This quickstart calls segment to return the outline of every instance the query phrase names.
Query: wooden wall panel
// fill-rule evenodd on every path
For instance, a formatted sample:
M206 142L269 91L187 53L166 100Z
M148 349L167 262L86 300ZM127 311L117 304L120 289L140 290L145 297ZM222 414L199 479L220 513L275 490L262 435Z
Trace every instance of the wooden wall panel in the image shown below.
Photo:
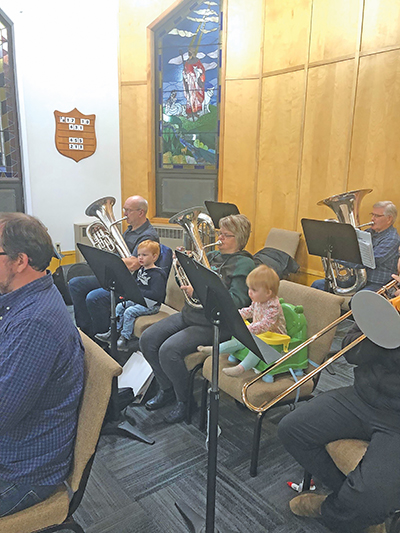
M334 214L329 208L316 205L318 201L330 195L345 192L347 187L347 168L352 108L352 95L355 64L353 60L339 62L321 66L309 70L304 135L304 141L299 198L299 213L298 230L301 231L300 219L304 217L321 219L328 218L334 218ZM320 261L314 258L310 261L311 268L320 268Z
M264 53L263 73L284 69L300 65L303 66L307 59L310 23L311 17L311 0L292 0L289 2L282 2L282 0L265 0Z
M371 187L375 191L362 202L361 221L366 221L373 201L389 199L400 205L400 191L397 186L400 167L400 50L383 50L400 46L400 2L394 0L255 0L250 3L243 0L225 0L226 39L225 46L227 62L222 83L224 90L221 109L220 172L219 178L220 200L233 202L252 219L253 232L249 250L260 249L271 226L301 230L300 221L302 217L322 219L335 216L329 208L316 206L317 202L327 196L353 189ZM153 198L155 185L148 182L151 142L151 88L148 84L151 60L148 56L147 26L178 2L171 0L120 0L121 159L123 196L136 193ZM322 270L319 259L308 257L303 241L298 257L303 273L295 279L308 283ZM360 23L363 16L363 27L361 59L356 49Z
M226 88L224 145L223 168L223 185L221 201L228 201L237 204L241 213L247 214L253 225L255 220L254 207L256 164L258 135L259 97L259 79L255 80L248 80L226 81ZM248 248L252 247L251 241Z
M396 50L361 58L358 90L355 111L354 131L351 152L349 183L350 188L370 187L375 190L363 201L363 217L367 216L373 202L381 200L392 200L400 207L400 190L399 186L400 164L400 50Z
M255 244L256 249L262 248L266 237L271 227L277 227L286 229L295 230L297 222L296 218L298 195L298 172L300 152L300 144L302 120L304 101L304 69L295 72L264 78L262 90L262 105L260 139L260 148L256 205Z
M362 48L363 51L370 51L390 46L400 45L400 2L396 0L365 0L364 21L363 25Z
M319 0L313 2L312 30L310 52L310 63L314 62L333 59L354 54L356 50L358 34L358 28L360 13L360 2L357 0Z
M135 86L123 86L121 89L121 113L120 117L121 127L121 149L122 199L134 194L141 195L148 199L149 193L147 156L148 149L147 126L148 109L147 108L147 85L137 85Z
M252 0L250 10L248 0L229 0L229 8L226 19L227 19L226 74L226 78L239 78L258 77L260 69L262 33L263 9L263 0Z
M175 0L152 0L151 2L126 0L120 0L120 14L119 18L120 38L120 48L119 52L120 66L120 82L142 81L147 79L148 63L149 59L147 56L147 26L151 24L156 18L173 4ZM107 46L106 33L103 45Z

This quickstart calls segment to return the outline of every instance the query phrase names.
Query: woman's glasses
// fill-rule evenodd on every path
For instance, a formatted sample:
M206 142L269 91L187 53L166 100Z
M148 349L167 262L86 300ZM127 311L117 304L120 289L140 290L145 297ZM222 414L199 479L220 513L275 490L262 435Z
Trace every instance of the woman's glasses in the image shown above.
M233 238L236 236L232 234L220 233L219 234L219 238L227 239L229 238Z

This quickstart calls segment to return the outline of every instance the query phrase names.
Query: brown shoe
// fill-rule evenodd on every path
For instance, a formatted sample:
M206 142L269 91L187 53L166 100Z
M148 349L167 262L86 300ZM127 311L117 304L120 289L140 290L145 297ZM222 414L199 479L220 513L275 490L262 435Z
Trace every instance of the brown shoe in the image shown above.
M312 492L307 491L292 499L289 503L290 509L295 515L300 516L316 518L321 516L321 506L327 495L320 494L316 494Z
M381 524L368 527L365 531L365 533L387 533L388 529L386 528L385 523L383 523Z

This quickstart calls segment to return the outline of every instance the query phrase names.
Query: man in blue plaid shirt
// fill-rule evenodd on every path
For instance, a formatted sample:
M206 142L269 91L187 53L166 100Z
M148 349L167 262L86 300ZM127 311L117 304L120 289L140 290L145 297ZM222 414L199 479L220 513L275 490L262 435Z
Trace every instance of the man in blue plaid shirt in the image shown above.
M42 501L52 494L69 475L76 432L79 403L83 386L83 347L78 333L69 315L61 296L53 283L51 274L46 271L53 254L52 242L44 226L35 218L19 213L0 213L0 516L14 513Z
M367 284L363 289L376 291L392 280L391 275L397 271L397 264L399 257L399 253L400 237L393 225L397 217L397 210L395 205L389 201L382 201L374 204L371 214L371 227L365 231L371 233L376 269L366 268L367 276ZM325 279L313 281L312 287L319 289L324 290ZM354 266L353 264L342 262L345 265Z

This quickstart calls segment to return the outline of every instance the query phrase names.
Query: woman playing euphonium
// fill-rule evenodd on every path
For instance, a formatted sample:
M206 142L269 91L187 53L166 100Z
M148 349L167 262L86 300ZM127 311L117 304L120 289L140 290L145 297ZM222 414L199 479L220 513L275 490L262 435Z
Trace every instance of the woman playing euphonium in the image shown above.
M147 410L155 410L171 403L176 399L176 404L164 419L168 423L184 421L188 399L188 373L184 360L187 355L196 351L198 344L211 344L213 340L213 328L211 323L206 319L203 308L197 309L186 304L181 312L173 315L153 325L142 334L140 341L140 347L144 356L152 367L159 389L158 394L145 404ZM246 286L246 277L255 266L251 254L244 250L250 234L251 226L250 222L245 215L232 215L220 219L219 250L207 254L211 269L218 273L230 293L237 309L250 305L250 301ZM231 336L229 332L222 328L220 337L222 341L228 340ZM188 285L180 287L191 297L193 294L193 286Z

